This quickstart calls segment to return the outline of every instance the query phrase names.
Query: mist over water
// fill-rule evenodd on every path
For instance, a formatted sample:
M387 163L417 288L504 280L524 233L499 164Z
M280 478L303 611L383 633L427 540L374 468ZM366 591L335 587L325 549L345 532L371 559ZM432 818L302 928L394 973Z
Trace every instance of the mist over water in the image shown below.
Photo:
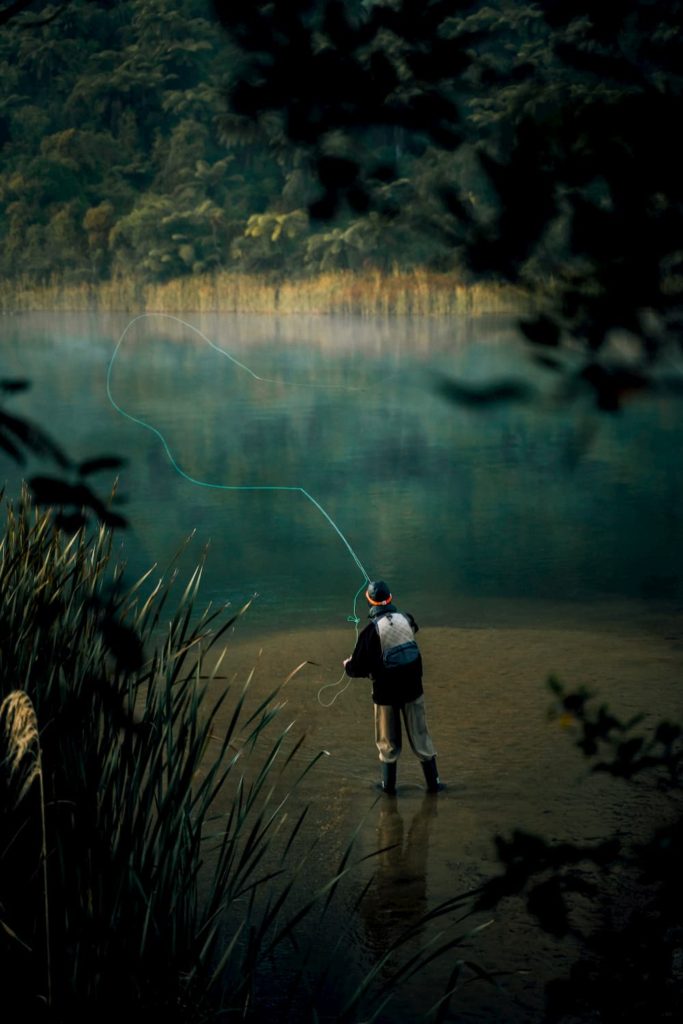
M112 393L124 410L160 429L182 470L212 485L303 487L326 509L371 576L385 576L405 605L434 624L509 622L583 608L642 607L642 601L676 603L683 592L680 578L683 408L673 399L642 398L616 416L598 415L586 399L574 404L553 398L554 377L529 363L511 325L499 319L451 321L380 321L329 317L187 316L182 317L255 372L279 382L260 382L215 351L184 325L155 315L137 322L125 338L112 371ZM255 592L260 595L252 616L255 627L343 626L362 577L343 543L318 511L301 493L228 491L190 485L173 470L157 436L122 418L109 404L105 390L106 368L129 316L35 315L8 317L3 324L3 375L30 378L32 390L12 400L12 410L36 419L77 460L110 453L127 457L119 485L131 527L120 539L131 579L156 561L163 568L192 529L197 531L180 562L188 571L209 543L201 600L242 602ZM435 385L438 373L480 383L505 378L527 381L540 390L541 400L465 407L442 398ZM15 490L21 474L5 459L2 475ZM100 491L109 489L110 479L99 477Z

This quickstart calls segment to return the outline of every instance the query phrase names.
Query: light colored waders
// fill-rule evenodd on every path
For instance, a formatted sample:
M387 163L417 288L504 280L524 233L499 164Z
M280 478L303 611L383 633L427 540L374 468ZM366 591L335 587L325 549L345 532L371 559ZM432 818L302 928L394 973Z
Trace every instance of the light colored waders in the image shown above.
M384 705L374 705L375 737L380 761L393 764L399 757L402 747L401 712L409 743L416 757L423 762L430 761L437 755L426 722L424 696L400 706Z

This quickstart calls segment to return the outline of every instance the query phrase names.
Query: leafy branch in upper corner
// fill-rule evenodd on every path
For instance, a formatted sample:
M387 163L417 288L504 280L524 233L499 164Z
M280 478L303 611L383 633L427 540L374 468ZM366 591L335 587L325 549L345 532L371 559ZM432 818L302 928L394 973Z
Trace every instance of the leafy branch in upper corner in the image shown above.
M566 976L549 982L546 992L547 1020L579 1019L614 1024L641 1024L642 1020L674 1021L683 1014L683 903L679 878L683 854L683 822L680 781L683 754L682 727L664 720L642 734L634 732L646 717L640 714L623 721L605 705L594 706L592 695L582 688L570 692L553 676L547 682L555 700L549 716L577 732L576 745L592 763L592 772L607 774L629 787L648 781L667 799L660 824L645 838L626 843L618 833L596 844L558 843L517 830L510 839L496 837L497 852L504 872L484 885L476 904L477 909L489 909L508 896L525 896L527 909L543 930L558 937L571 935L580 942L581 951Z
M659 370L666 362L676 372L683 324L683 265L680 243L683 220L681 151L670 128L682 119L680 2L661 4L637 0L602 6L580 0L535 4L511 0L489 2L333 0L312 4L306 0L214 0L214 7L236 50L226 95L232 116L273 134L304 155L321 188L308 208L313 218L330 219L345 207L364 217L372 209L389 229L410 208L432 242L440 242L462 273L514 283L530 292L536 310L519 326L538 364L572 380L568 398L585 395L603 412L617 412L634 392L661 388ZM399 183L404 194L400 204L385 199ZM562 355L573 355L568 371Z

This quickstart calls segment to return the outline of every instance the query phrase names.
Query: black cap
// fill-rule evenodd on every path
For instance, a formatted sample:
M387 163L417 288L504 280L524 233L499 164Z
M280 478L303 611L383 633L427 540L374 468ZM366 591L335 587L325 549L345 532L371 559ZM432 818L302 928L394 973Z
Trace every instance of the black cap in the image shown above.
M371 604L379 605L389 603L392 597L391 591L387 583L382 580L378 580L369 582L366 592L366 597Z

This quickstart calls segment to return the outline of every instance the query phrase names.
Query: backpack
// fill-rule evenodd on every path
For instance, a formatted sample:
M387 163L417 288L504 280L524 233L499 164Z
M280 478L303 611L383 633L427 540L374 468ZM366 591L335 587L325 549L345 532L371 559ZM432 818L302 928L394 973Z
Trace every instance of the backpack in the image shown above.
M398 612L388 612L373 621L378 634L382 651L384 668L389 670L404 667L417 661L419 657L419 648L414 639L413 630L408 617Z

